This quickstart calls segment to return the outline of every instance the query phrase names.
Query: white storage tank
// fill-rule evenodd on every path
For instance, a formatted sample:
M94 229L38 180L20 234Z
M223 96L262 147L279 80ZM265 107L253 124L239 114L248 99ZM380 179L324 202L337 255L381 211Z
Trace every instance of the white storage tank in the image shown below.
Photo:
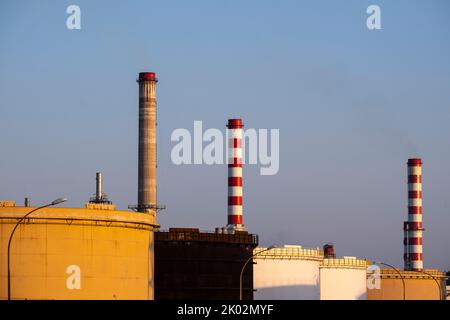
M317 300L319 297L319 266L323 258L323 251L320 249L309 249L294 245L286 245L281 248L275 248L255 256L254 275L254 287L256 291L254 295L254 300ZM259 247L254 250L255 254L268 249Z
M367 293L366 276L367 268L370 264L369 261L352 257L344 257L340 258L325 258L320 265L320 300L367 300Z

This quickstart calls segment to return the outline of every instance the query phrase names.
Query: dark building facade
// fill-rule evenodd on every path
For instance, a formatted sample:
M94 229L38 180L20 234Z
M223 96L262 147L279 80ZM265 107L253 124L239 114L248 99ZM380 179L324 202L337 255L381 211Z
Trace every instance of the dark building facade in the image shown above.
M194 228L172 228L168 231L155 232L155 243L154 247L155 261L155 300L239 300L240 294L240 274L245 262L253 255L253 250L258 244L258 236L244 232L237 232L233 234L202 232ZM243 279L243 300L253 300L253 263L249 263L245 269Z

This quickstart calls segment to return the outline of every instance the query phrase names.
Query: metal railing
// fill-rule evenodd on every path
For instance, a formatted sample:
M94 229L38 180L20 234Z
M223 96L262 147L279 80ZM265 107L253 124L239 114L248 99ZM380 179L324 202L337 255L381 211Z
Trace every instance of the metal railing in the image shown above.
M175 231L161 231L155 232L155 240L162 241L170 241L193 242L217 242L230 243L245 244L258 245L258 236L253 234L240 233L230 234L225 234L208 231L200 231L182 231L181 232Z
M411 278L424 278L431 279L436 278L441 280L446 278L445 273L442 272L436 269L425 269L422 271L415 271L401 270L401 271L403 275L406 279ZM389 276L393 275L395 276L396 274L394 270L387 269L383 269L382 272L381 276Z
M364 259L346 258L326 258L322 261L321 266L329 266L334 267L332 266L343 267L358 267L365 268L369 266L370 265L370 261Z

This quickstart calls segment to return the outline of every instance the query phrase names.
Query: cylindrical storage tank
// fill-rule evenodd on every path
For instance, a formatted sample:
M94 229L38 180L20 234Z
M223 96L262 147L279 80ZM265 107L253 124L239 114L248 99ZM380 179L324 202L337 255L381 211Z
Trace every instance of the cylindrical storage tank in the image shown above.
M445 273L435 269L427 269L420 272L416 271L411 271L395 270L391 268L381 269L379 275L379 287L368 288L368 300L445 300L446 298L445 277L446 277Z
M367 268L369 264L367 260L357 259L353 257L345 257L341 258L329 258L323 260L320 266L320 300L367 300Z
M133 212L95 209L95 205L91 204L91 209L61 208L44 208L33 213L18 226L11 243L10 260L11 299L72 299L83 300L87 299L118 300L129 299L152 300L154 295L153 274L154 255L153 251L155 222L153 215ZM7 250L9 237L18 220L36 207L0 207L0 299L7 299Z
M254 287L256 291L254 295L255 300L317 300L319 296L319 265L323 258L323 251L319 249L307 249L300 246L286 246L282 248L275 248L255 256L254 275ZM254 250L255 254L266 249L259 247Z

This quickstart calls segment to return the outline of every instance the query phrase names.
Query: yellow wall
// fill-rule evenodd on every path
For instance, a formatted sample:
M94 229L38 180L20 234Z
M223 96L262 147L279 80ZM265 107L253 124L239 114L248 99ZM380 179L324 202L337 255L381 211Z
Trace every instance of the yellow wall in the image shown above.
M409 271L400 271L405 281L405 300L439 300L440 298L439 287L435 280L431 277L421 273ZM370 300L403 300L403 283L399 275L392 270L382 270L381 279L381 285L380 289L367 289L367 298ZM433 270L424 270L432 276L436 277L441 287L441 291L445 289L444 273ZM445 297L444 291L442 291L442 297Z
M136 299L153 300L153 229L156 225L154 215L123 211L65 208L45 208L35 212L19 226L14 236L11 248L11 294L13 299ZM7 299L7 245L9 236L17 219L30 211L34 207L0 207L0 299ZM77 288L77 270L79 266L81 288ZM67 274L68 270L76 274Z

